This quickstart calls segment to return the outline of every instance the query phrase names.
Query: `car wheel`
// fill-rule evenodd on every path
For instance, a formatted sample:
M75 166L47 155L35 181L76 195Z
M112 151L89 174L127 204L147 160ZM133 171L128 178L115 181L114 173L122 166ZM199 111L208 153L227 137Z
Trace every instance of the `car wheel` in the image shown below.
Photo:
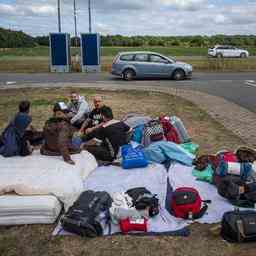
M175 70L172 76L173 79L177 81L182 80L185 78L185 72L183 70L179 69Z
M223 55L221 53L217 53L216 57L220 59L221 58L223 58Z
M247 57L245 53L241 53L240 57L242 58L246 58Z
M134 79L136 75L134 71L131 69L127 69L123 71L123 79L127 81L130 81Z

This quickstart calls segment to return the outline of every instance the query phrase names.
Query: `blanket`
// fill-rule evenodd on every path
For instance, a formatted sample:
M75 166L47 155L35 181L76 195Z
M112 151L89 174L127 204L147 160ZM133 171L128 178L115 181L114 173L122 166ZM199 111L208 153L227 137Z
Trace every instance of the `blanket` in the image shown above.
M63 202L66 209L74 202L83 190L83 180L97 167L97 163L94 157L89 152L85 151L81 152L80 154L72 155L72 159L77 163L73 165L68 164L63 161L61 156L42 156L39 151L35 151L31 156L6 158L0 156L0 195L5 193L14 192L20 195L54 195L62 202Z
M200 195L203 200L211 200L211 204L210 202L207 213L201 218L197 220L199 223L203 223L210 224L217 223L221 221L222 217L225 212L234 210L234 206L224 198L219 195L215 186L206 182L196 180L196 178L192 174L193 167L189 167L176 163L171 165L168 173L169 177L170 184L174 190L179 187L192 187L198 190ZM185 222L190 223L190 221L184 221Z
M84 190L105 191L111 195L116 192L124 192L135 187L145 187L154 194L158 195L161 208L159 216L149 219L148 226L149 232L158 233L162 233L174 235L173 231L183 230L179 235L188 235L183 229L186 223L171 216L165 208L165 203L167 191L167 172L163 165L157 164L154 163L145 168L141 168L128 170L125 170L117 166L99 167L89 175L89 176L84 182ZM65 235L69 234L63 230L59 223L52 235ZM119 226L111 224L111 234L120 232ZM107 226L104 231L104 235L109 235L109 227Z

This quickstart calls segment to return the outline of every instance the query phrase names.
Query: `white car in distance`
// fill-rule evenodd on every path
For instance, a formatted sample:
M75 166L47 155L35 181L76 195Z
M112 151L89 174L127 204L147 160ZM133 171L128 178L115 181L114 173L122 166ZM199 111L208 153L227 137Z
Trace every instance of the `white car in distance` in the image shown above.
M208 51L208 56L210 57L225 58L223 57L236 58L247 58L249 57L249 53L247 50L236 48L238 47L223 45L217 45L213 48L210 48Z

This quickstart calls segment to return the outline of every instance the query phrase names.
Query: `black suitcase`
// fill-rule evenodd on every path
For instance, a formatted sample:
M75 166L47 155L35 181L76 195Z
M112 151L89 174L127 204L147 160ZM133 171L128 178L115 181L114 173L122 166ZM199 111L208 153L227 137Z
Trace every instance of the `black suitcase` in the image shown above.
M61 218L61 222L63 229L69 232L77 234L81 236L92 237L100 236L103 234L103 230L100 219L100 215L104 213L106 214L111 206L113 200L107 192L96 192L89 190L82 193L79 197L77 201L70 207L65 215Z
M226 240L229 242L251 242L256 241L256 211L251 210L241 211L239 209L235 209L237 210L226 212L223 216L221 226L221 236Z

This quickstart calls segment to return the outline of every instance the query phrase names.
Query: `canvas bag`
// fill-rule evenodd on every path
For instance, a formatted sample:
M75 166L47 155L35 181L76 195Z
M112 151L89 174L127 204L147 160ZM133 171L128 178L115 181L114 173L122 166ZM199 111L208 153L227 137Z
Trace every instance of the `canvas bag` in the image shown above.
M247 211L242 211L236 210L234 211L226 212L223 216L221 226L221 236L226 240L230 242L252 242L256 241L256 211L249 210Z
M131 145L125 145L121 147L122 163L122 167L125 169L139 168L146 167L148 164L148 162L146 158L145 157L144 152L140 149L133 148Z

